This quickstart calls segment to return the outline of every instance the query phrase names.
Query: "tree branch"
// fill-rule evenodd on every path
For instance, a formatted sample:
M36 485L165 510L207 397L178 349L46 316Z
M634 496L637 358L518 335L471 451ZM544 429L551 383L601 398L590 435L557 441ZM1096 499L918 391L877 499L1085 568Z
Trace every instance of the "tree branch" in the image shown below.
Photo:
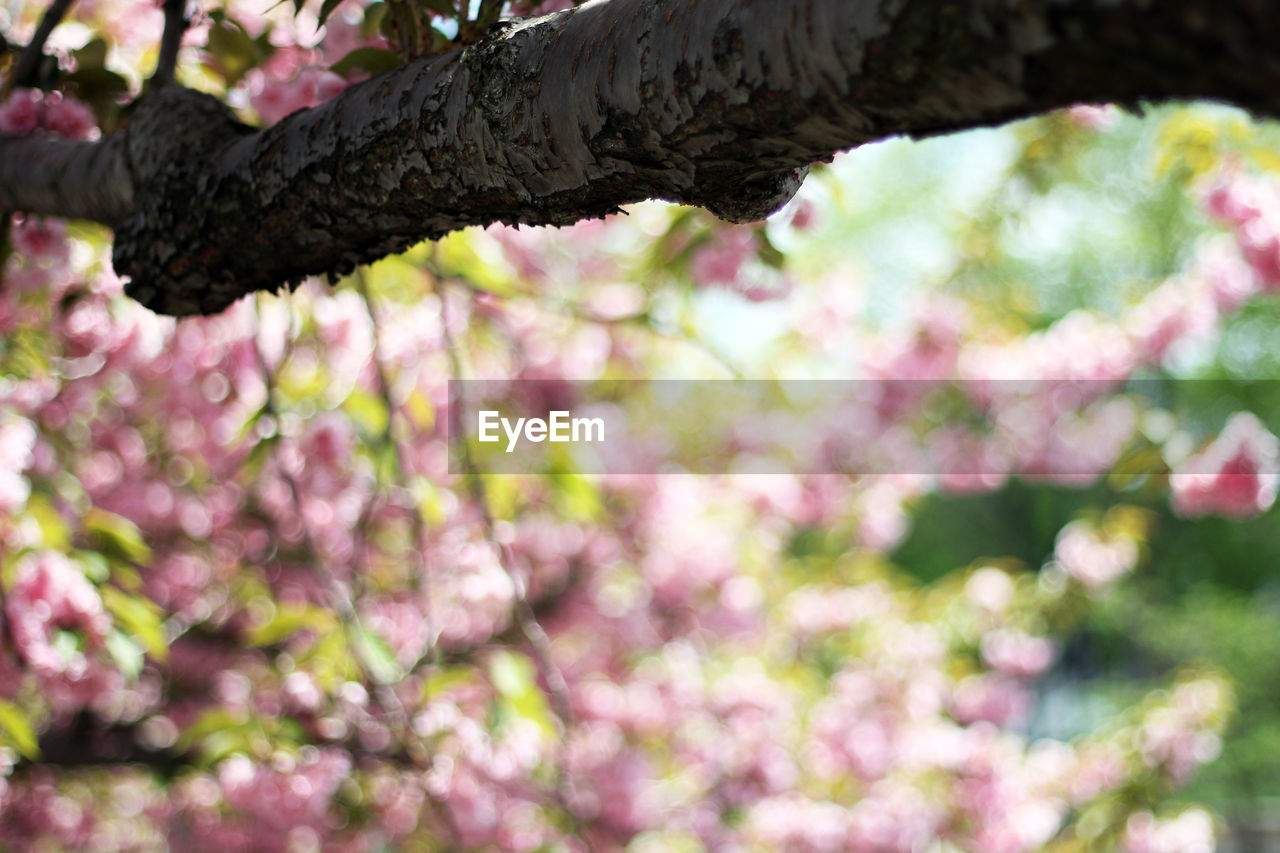
M0 210L16 211L91 220L107 224L118 223L133 210L133 186L124 149L125 135L116 134L100 142L78 142L40 137L10 138L0 137Z
M6 96L12 87L31 85L44 55L43 50L49 36L65 16L75 0L53 0L41 20L33 37L19 55L4 89Z
M186 13L186 0L164 0L163 8L164 16L164 24L158 60L151 80L155 87L165 86L173 82L182 39L189 25L189 20Z
M124 132L126 143L95 159L101 186L90 177L32 189L47 157L70 155L34 142L0 141L0 207L95 218L116 227L115 263L134 297L158 311L177 314L217 311L247 292L321 273L338 273L463 227L496 222L565 225L650 197L703 206L731 222L762 218L791 197L809 164L859 144L897 134L928 135L1003 122L1075 103L1205 98L1231 101L1268 116L1280 110L1280 21L1266 0L1020 0L610 0L503 26L465 49L415 62L361 84L315 109L295 113L268 130L253 133L210 97L169 86L143 99ZM77 198L92 189L98 200L88 205Z

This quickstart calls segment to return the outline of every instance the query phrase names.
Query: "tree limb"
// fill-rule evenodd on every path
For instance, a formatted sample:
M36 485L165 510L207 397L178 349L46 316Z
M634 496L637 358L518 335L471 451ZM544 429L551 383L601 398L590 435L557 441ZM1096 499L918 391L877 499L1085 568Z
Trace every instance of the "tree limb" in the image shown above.
M43 49L48 37L65 16L75 0L54 0L43 16L33 37L19 55L4 88L4 94L8 94L9 90L16 86L30 86L44 55Z
M100 142L80 142L40 137L8 138L0 137L0 210L18 211L89 220L110 224L121 221L133 210L133 187L124 150L125 135L116 134Z
M157 64L152 77L152 84L157 87L168 85L173 82L182 39L189 25L189 20L186 13L186 0L164 0L163 6L164 18L164 26Z
M1231 101L1264 115L1277 115L1280 99L1280 19L1264 0L765 0L598 0L577 9L497 27L474 45L380 75L311 110L296 113L263 132L245 128L215 99L170 86L143 99L122 135L97 144L93 175L32 187L55 173L44 162L91 157L40 141L0 140L0 208L93 218L116 227L114 262L134 297L158 311L180 314L215 312L245 293L320 273L338 273L463 227L496 222L561 225L614 212L621 205L652 197L701 206L732 222L762 218L793 195L809 164L859 144L897 134L928 135L1003 122L1075 103L1207 98Z

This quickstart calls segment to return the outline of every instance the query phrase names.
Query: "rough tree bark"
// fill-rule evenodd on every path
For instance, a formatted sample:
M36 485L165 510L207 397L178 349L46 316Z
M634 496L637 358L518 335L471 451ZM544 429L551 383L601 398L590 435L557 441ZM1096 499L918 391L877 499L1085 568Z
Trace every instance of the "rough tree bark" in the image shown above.
M895 134L927 135L1002 122L1074 103L1209 98L1233 102L1264 116L1280 112L1280 20L1268 0L600 0L574 10L498 26L476 45L388 72L261 132L244 126L216 99L171 86L144 99L123 131L98 143L0 139L0 208L94 219L115 228L114 262L135 299L171 315L216 312L246 293L321 273L337 273L462 227L493 222L560 225L613 212L624 204L652 197L701 206L732 222L760 219L791 198L810 164L860 144Z

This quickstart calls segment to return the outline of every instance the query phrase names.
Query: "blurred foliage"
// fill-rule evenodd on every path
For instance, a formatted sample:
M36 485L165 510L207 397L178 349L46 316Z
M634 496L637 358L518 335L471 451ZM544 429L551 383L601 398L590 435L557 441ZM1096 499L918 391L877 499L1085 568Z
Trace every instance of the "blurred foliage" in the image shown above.
M1056 536L1066 522L1122 500L1145 506L1155 519L1139 573L1088 610L1088 618L1066 641L1064 655L1045 685L1060 699L1064 683L1076 715L1067 727L1037 721L1031 732L1060 738L1081 733L1188 661L1208 662L1230 675L1240 707L1224 741L1221 757L1203 769L1184 796L1212 805L1226 816L1258 824L1271 798L1280 797L1280 682L1275 677L1280 651L1280 508L1244 522L1213 518L1190 521L1172 515L1160 491L1146 493L1123 480L1078 489L1015 480L988 496L929 494L913 507L911 532L890 556L894 563L926 582L943 578L956 566L1009 556L1022 571L1036 572L1052 554ZM1235 110L1207 107L1152 109L1144 121L1120 116L1104 135L1087 134L1059 114L992 135L1010 146L1009 167L983 189L985 199L971 216L915 208L925 199L946 199L945 152L920 158L922 146L883 154L895 164L888 174L914 176L921 184L907 196L912 206L896 211L870 206L846 226L851 236L895 228L894 217L948 221L957 252L951 268L928 286L955 288L981 302L996 328L1040 329L1069 311L1086 307L1113 312L1140 297L1149 283L1183 268L1207 226L1193 199L1202 179L1228 164L1280 174L1280 130L1269 124L1253 124ZM1264 300L1236 313L1212 345L1184 354L1160 378L1160 403L1207 434L1221 425L1228 412L1248 407L1271 425L1280 421L1280 305Z

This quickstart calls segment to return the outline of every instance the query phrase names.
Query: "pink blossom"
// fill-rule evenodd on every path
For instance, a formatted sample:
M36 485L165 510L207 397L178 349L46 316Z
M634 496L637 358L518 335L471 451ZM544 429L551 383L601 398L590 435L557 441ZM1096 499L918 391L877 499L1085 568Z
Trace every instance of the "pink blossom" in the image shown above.
M852 625L883 616L894 608L892 600L885 589L878 584L866 584L846 588L806 587L796 591L787 600L787 622L793 635L801 637L814 637L847 629Z
M567 747L567 763L570 770L580 781L576 788L579 812L618 832L633 833L652 825L655 818L651 801L643 796L646 785L653 777L653 771L645 754L627 745L616 727L605 723L594 723L581 727Z
M97 121L91 109L82 102L64 95L60 99L48 102L43 124L46 130L54 134L70 139L90 139L97 127Z
M731 285L736 282L744 265L758 250L756 230L748 226L737 226L714 231L710 241L694 250L690 264L690 273L695 284L701 287L720 285Z
M920 307L914 322L907 332L889 336L879 342L866 359L867 371L873 376L895 381L889 387L909 387L911 383L897 383L896 380L941 379L954 377L968 311L964 305L954 300L933 298Z
M0 422L0 513L15 513L23 507L30 492L30 484L23 475L25 470L34 460L33 450L36 442L36 432L31 422L23 418L14 417Z
M985 634L980 644L982 657L989 666L1003 674L1017 678L1033 678L1043 672L1053 662L1054 650L1052 642L1043 637L1032 636L1010 629L1003 629Z
M1120 537L1104 540L1093 527L1084 521L1074 521L1065 526L1059 533L1056 542L1054 555L1059 566L1069 575L1091 589L1104 587L1133 569L1138 559L1138 546L1132 539Z
M1014 679L996 675L968 676L957 684L952 697L952 714L961 723L968 724L980 721L987 721L1003 726L1023 720L1031 709L1032 698L1030 693Z
M523 17L548 14L573 8L575 5L574 0L542 0L538 2L534 0L517 0L512 5L513 14Z
M1205 288L1199 280L1175 278L1165 282L1149 294L1127 315L1127 329L1140 353L1139 358L1145 363L1157 363L1177 344L1187 341L1206 340L1216 331L1218 322L1217 301L1213 292ZM1225 299L1230 300L1232 296L1224 293Z
M227 803L242 816L253 821L261 827L260 831L285 835L298 826L324 827L333 819L330 815L331 802L339 784L350 771L350 758L338 750L320 750L308 746L299 759L281 758L273 767L254 762L244 755L236 755L221 764L218 769L218 780Z
M1232 169L1220 176L1212 185L1204 197L1203 204L1207 213L1225 224L1239 226L1260 217L1272 207L1273 199L1267 192L1264 185L1243 175L1237 170Z
M1188 809L1175 818L1161 820L1156 818L1148 811L1135 812L1127 821L1123 840L1125 853L1211 853L1216 849L1214 828L1212 818L1202 809Z
M797 853L838 853L845 850L850 828L850 817L847 810L836 803L810 800L796 793L758 801L751 810L749 821L752 833L767 849L793 851Z
M788 206L783 215L787 217L787 221L790 226L798 231L807 231L816 227L819 222L819 214L817 205L808 199L797 197Z
M1098 105L1080 104L1066 109L1066 116L1074 123L1084 129L1100 132L1109 130L1115 126L1118 121L1120 113L1119 109L1111 104Z
M1187 518L1214 514L1235 518L1248 518L1266 511L1274 503L1277 487L1277 459L1280 443L1251 412L1238 412L1231 417L1217 438L1202 450L1172 472L1170 482L1174 510Z
M118 685L118 679L100 662L99 651L111 624L97 591L78 568L63 555L52 551L37 551L23 558L17 565L12 589L5 596L4 611L18 655L35 673L49 699L60 709L80 707Z
M333 72L316 68L303 68L293 79L286 81L264 79L259 90L250 96L250 103L265 123L274 124L295 111L315 106L332 98L347 88L350 83Z
M1273 183L1252 179L1233 169L1220 177L1208 191L1203 202L1206 212L1227 226L1234 232L1244 259L1252 269L1262 289L1270 291L1280 287L1280 194Z
M1219 736L1214 732L1203 729L1195 721L1187 719L1174 711L1162 709L1149 717L1139 729L1137 734L1140 753L1149 767L1161 769L1176 785L1184 784L1199 766L1217 757L1221 744Z
M42 217L31 217L25 219L10 231L14 249L28 259L38 261L60 260L65 257L67 249L66 241L67 233L65 222L61 220Z
M983 567L976 570L968 580L964 588L966 595L973 604L993 614L999 614L1005 611L1013 602L1016 591L1015 585L1007 572L991 567Z
M1231 242L1229 238L1208 241L1201 246L1190 274L1203 280L1207 284L1217 309L1220 313L1228 313L1238 309L1258 291L1258 284L1251 269L1241 256L1238 245Z
M40 91L31 89L16 89L10 95L7 101L0 105L0 134L19 136L31 134L40 128L44 112Z
M1123 784L1128 777L1128 768L1123 753L1113 744L1085 744L1078 750L1075 766L1068 781L1068 794L1073 802L1082 803L1113 790Z

